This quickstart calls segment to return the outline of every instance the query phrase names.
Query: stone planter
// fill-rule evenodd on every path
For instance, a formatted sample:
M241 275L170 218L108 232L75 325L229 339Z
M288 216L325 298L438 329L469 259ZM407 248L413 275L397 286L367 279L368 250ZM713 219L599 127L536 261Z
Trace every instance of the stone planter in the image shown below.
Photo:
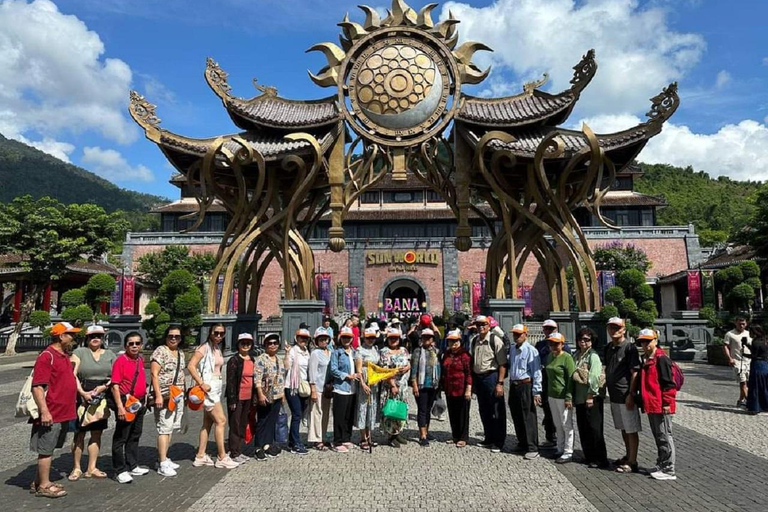
M729 362L728 358L724 354L722 345L707 345L707 360L708 364L716 365L721 366L729 366Z

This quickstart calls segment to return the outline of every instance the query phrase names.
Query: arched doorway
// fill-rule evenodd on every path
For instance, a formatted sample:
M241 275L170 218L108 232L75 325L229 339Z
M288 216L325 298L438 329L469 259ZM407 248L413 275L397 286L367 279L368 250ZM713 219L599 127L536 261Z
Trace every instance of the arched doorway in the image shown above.
M408 277L398 277L388 281L383 287L381 294L384 313L388 315L393 314L399 316L404 316L421 313L427 309L428 299L424 286L418 280Z

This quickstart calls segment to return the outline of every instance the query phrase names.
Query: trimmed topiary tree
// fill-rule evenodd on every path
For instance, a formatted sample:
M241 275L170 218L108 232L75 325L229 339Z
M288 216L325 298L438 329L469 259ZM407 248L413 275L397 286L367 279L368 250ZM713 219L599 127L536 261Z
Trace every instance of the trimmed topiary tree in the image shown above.
M166 328L172 323L180 326L185 339L191 335L192 330L202 325L201 311L203 307L202 294L196 283L194 276L188 270L173 270L163 280L156 299L149 302L145 308L144 314L150 316L142 324L143 328L151 335L155 344L163 342L162 336Z

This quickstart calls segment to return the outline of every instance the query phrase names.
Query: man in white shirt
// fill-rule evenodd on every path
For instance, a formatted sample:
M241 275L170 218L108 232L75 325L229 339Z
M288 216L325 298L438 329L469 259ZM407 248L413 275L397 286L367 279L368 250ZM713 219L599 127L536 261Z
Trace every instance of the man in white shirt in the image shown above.
M748 347L744 346L744 342L751 344L751 340L749 332L747 329L747 321L745 317L741 316L737 316L734 320L734 329L726 333L724 339L725 343L723 347L726 357L728 357L730 366L734 368L735 375L740 387L739 398L737 402L737 406L746 408L746 401L748 389L747 384L749 379L750 367L750 351Z

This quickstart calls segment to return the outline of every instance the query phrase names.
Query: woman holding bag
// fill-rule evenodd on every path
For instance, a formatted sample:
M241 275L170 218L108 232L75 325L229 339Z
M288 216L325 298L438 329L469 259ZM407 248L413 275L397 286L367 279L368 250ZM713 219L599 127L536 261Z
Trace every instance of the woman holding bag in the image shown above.
M69 481L77 481L81 476L85 478L104 478L108 475L96 467L100 449L102 433L108 425L106 402L106 394L109 390L113 363L117 357L113 351L105 349L103 340L106 330L100 325L92 325L87 328L86 337L86 346L75 349L70 359L74 366L73 370L77 379L78 397L78 417L77 428L73 441L72 449L73 459L73 469L68 478ZM98 401L105 414L104 418L82 426L85 413L90 404ZM90 438L88 444L88 467L84 474L81 469L81 459L84 448L86 432L90 432Z
M291 453L305 456L308 452L301 440L300 435L301 420L309 404L309 399L311 391L308 375L308 370L310 355L308 348L311 333L306 329L296 330L294 346L286 351L285 360L286 375L285 398L291 413L289 440L288 446Z
M220 346L226 335L226 329L223 324L217 323L211 327L207 340L196 349L187 367L192 378L205 392L203 423L199 435L199 444L193 466L212 466L223 469L231 469L239 466L226 454L224 438L226 423L226 417L221 404L221 397L223 385L221 370L224 364L223 356ZM216 462L206 453L206 449L211 429L215 425L214 434L218 455Z
M281 450L275 442L275 432L277 421L283 403L285 384L284 386L285 370L282 360L276 355L280 344L280 336L276 333L269 333L264 338L263 343L265 352L256 358L254 376L258 404L257 413L256 438L256 459L263 462L267 457L274 458L280 455Z
M388 398L405 402L405 389L407 388L408 374L410 370L410 359L408 350L400 345L402 334L400 330L395 328L388 328L386 334L388 346L383 348L380 352L381 360L381 366L387 368L398 368L398 374L387 381ZM401 434L407 420L386 416L385 411L383 411L382 429L389 435L388 444L395 448L399 448L401 444L407 444L407 439Z
M179 466L167 457L173 431L180 430L184 409L184 378L185 358L180 346L182 339L181 328L174 326L170 326L166 329L164 337L165 344L158 347L152 354L150 366L152 385L154 392L154 413L157 431L158 469L158 474L165 477L176 476Z
M131 483L134 476L147 475L149 469L138 466L139 442L142 432L147 390L143 359L140 354L144 339L141 334L135 331L127 334L124 339L125 352L117 357L113 365L111 377L111 390L117 417L112 446L112 460L117 482L123 484Z
M575 356L575 364L576 370L573 375L573 398L576 411L576 420L585 460L590 468L605 468L609 466L603 429L604 421L604 408L603 401L605 378L600 357L592 347L593 342L596 338L596 333L588 328L582 328L577 335L576 341L578 350Z

